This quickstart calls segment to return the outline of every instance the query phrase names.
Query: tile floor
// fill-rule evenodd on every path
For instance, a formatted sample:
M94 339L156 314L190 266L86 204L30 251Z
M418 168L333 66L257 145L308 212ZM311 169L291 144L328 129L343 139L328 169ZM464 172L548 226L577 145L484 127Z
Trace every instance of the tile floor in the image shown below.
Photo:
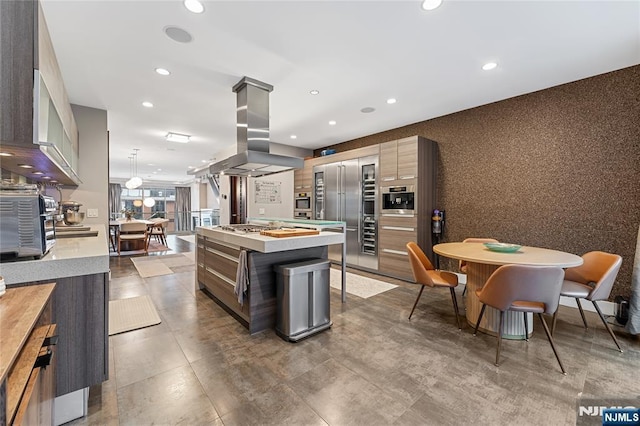
M148 424L221 425L356 425L537 424L576 424L576 402L579 397L640 397L640 342L616 329L625 353L619 353L595 314L587 313L592 328L585 330L575 310L562 307L556 335L558 349L569 374L563 377L538 321L531 341L504 341L500 367L494 367L496 338L480 333L476 338L467 324L459 332L451 311L449 291L426 290L411 321L406 320L419 288L399 281L388 280L401 286L366 300L352 296L342 305L338 291L332 290L332 329L295 344L286 343L271 330L252 336L204 294L194 289L194 266L182 266L173 274L141 279L129 257L111 257L111 299L150 294L164 322L155 326L110 337L110 380L90 390L89 415L71 424L144 425ZM170 235L169 246L174 250L156 255L194 250L194 245Z

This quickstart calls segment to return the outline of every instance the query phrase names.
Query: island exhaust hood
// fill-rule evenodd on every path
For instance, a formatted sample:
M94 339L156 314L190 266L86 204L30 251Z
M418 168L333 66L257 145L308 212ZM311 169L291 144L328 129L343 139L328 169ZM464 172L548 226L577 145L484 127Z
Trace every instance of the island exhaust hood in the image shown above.
M269 93L273 90L273 86L244 76L232 89L237 95L237 154L209 166L211 174L224 174L234 176L244 176L257 177L303 167L304 159L269 153Z

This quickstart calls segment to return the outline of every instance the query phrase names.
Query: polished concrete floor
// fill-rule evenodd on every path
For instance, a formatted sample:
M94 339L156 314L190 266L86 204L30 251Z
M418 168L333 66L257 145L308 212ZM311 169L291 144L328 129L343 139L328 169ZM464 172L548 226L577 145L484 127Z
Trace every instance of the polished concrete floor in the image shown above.
M194 288L194 266L179 267L175 274L141 279L129 257L112 257L111 300L148 294L153 300L162 319L162 324L110 337L110 380L90 390L89 415L72 424L145 425L149 424L216 425L424 425L471 424L570 425L576 423L576 403L579 397L637 398L640 394L640 342L615 328L625 352L619 354L596 314L587 313L591 328L585 331L575 310L561 307L555 338L568 375L562 375L538 320L534 324L535 332L530 341L504 341L500 367L494 367L496 338L481 333L476 338L466 323L461 331L456 328L448 290L426 289L411 321L407 319L419 287L388 279L400 287L364 300L350 295L346 304L340 303L339 292L332 290L332 329L297 343L287 343L269 331L252 336L208 297ZM194 245L170 235L168 253L194 251ZM459 287L460 310L464 309Z

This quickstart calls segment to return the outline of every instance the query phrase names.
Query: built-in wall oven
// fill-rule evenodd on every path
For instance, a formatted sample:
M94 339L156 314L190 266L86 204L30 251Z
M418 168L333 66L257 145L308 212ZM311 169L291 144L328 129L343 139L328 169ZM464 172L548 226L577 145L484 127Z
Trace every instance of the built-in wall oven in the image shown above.
M408 185L406 186L389 186L381 188L382 200L382 204L381 213L386 214L414 215L415 210L415 189L414 185Z
M298 219L311 219L312 208L311 203L311 193L295 193L294 208L294 217Z

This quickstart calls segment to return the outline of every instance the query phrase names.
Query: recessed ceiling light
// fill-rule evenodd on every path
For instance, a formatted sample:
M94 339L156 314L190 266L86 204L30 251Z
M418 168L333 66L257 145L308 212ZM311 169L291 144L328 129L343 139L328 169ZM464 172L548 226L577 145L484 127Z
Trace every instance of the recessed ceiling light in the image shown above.
M190 135L181 134L170 132L166 134L166 139L168 142L187 143L190 141Z
M293 139L297 139L297 135L291 135L290 138Z
M319 91L317 90L311 90L310 93L312 95L318 95L319 93Z
M386 100L387 104L394 104L398 101L394 98L390 98Z
M56 183L59 181L55 180L53 180L53 179L49 181L52 183Z
M169 26L164 28L164 31L167 36L176 42L185 43L192 42L193 38L190 33L183 29L175 26Z
M496 68L498 64L494 62L490 62L485 64L482 66L482 69L486 71L495 69Z
M375 111L375 108L371 107L365 107L360 110L363 113L371 113Z
M162 171L162 169L160 168L158 168L157 171Z
M18 166L22 168L29 169L33 168L33 166L32 165L24 164L18 164Z
M327 124L334 126L332 125L336 125L337 124L336 121L332 120Z
M188 166L188 168L194 168L194 166Z
M51 178L52 177L46 176L42 176L41 179L50 180Z
M184 6L190 11L198 14L203 12L204 11L204 7L202 3L200 1L196 0L184 0Z
M0 156L8 157L13 156L14 156L14 154L7 152L0 152Z
M144 107L151 108L154 106L153 103L146 101L145 100L142 104Z
M44 173L40 171L34 171L33 174L36 175L43 175Z
M156 68L155 71L157 73L164 76L167 76L171 74L169 70L162 68Z
M150 166L154 166L154 164L153 163L149 163L146 165Z
M201 160L202 163L207 163L207 160Z
M428 11L433 10L437 8L442 4L442 0L424 0L422 3L422 7L423 9Z

